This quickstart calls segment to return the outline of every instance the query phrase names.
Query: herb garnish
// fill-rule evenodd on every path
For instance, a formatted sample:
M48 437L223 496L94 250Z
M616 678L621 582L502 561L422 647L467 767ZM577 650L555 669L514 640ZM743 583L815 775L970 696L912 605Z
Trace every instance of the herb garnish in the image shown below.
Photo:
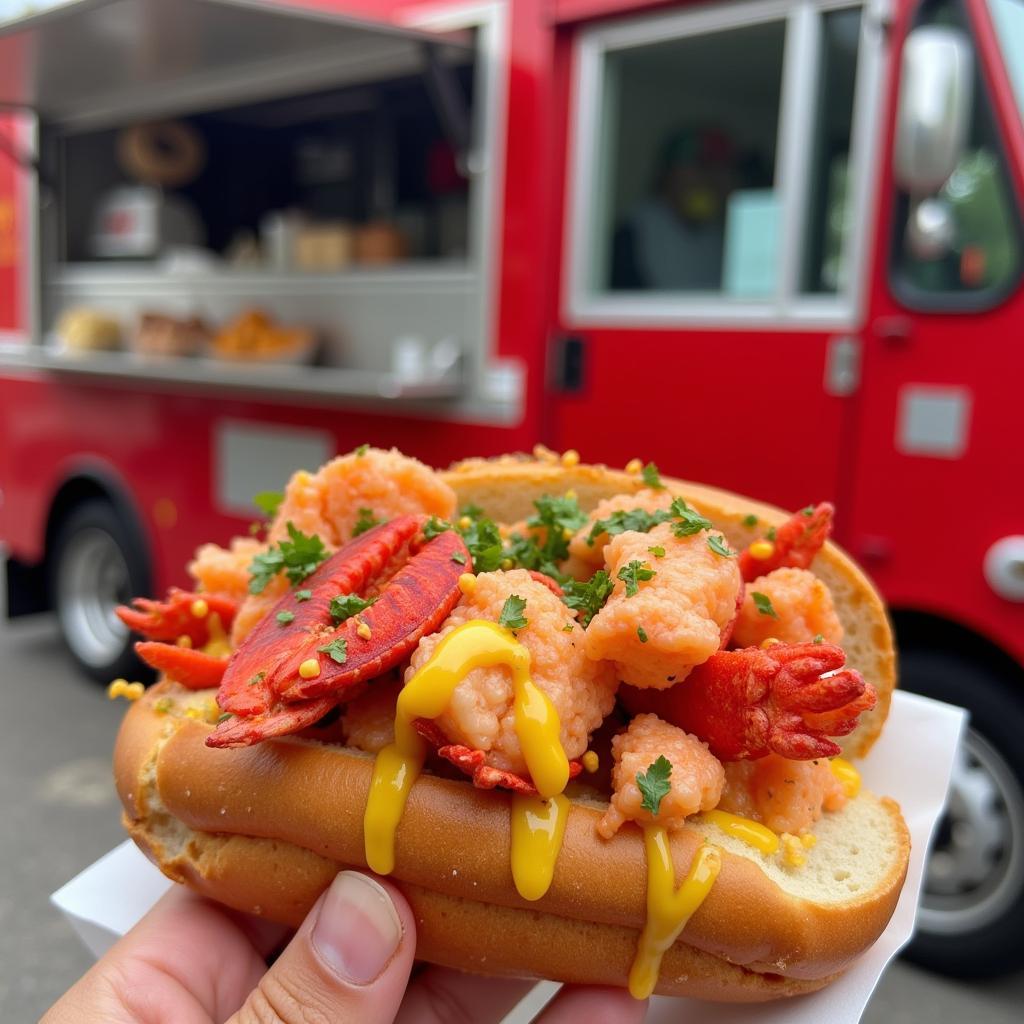
M583 628L587 627L592 619L603 607L615 586L606 570L598 570L587 583L570 579L563 584L564 602L570 609L576 609L579 613L578 621Z
M646 773L638 772L636 776L637 783L642 795L641 807L656 817L662 801L671 789L669 781L672 771L672 763L662 755L648 767Z
M663 546L657 545L659 546L652 546L647 549L649 553L653 554L656 558L660 558L664 557L666 552Z
M327 644L317 648L317 651L328 654L336 663L343 664L347 661L347 643L345 639L339 637Z
M256 494L253 499L253 504L258 508L269 518L273 518L276 514L284 496L282 492L264 491Z
M294 585L302 582L327 558L328 552L319 536L303 534L290 520L286 525L290 539L281 541L264 552L255 556L249 567L250 576L249 593L261 594L272 578L284 569L290 583Z
M724 557L733 557L736 553L730 550L725 543L723 538L718 535L710 535L707 542L710 549L714 552Z
M757 610L760 614L769 616L777 620L779 618L768 595L758 592L752 592L752 596Z
M526 607L526 600L513 593L506 599L501 610L498 624L512 630L524 628L528 621L523 614Z
M647 487L654 490L660 490L665 489L665 485L662 483L657 465L653 461L646 464L642 470L642 478Z
M365 600L354 594L336 595L330 602L329 611L336 624L343 622L374 604L377 599L376 597Z
M647 643L649 638L646 632L642 626L637 626L637 634L639 639L641 643Z
M360 507L358 510L358 517L353 526L352 537L354 538L366 532L376 526L382 524L386 520L378 519L371 508Z
M710 530L713 526L712 522L692 508L681 498L675 498L670 507L671 514L680 521L672 523L672 531L676 537L682 537L694 535L704 530Z
M639 592L639 582L652 580L657 573L650 567L648 563L637 560L633 560L619 570L617 578L625 583L626 597L633 597Z
M294 596L297 602L304 602L310 600L312 596L312 590L308 589L303 589L295 592Z
M278 624L284 626L289 624L295 619L295 613L285 610L277 613L276 616L276 620Z

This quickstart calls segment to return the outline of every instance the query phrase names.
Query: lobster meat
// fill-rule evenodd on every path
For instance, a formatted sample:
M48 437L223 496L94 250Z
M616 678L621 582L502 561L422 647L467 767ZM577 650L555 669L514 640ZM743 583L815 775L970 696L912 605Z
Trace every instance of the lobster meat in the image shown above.
M807 569L831 533L833 524L834 506L826 501L797 512L783 523L777 530L773 539L763 538L750 545L739 554L739 565L744 581L749 582L778 568L787 567Z
M338 550L305 580L301 588L285 594L232 656L223 677L217 699L220 707L231 715L206 739L210 747L247 745L269 737L291 733L312 724L338 704L360 695L369 683L406 659L423 635L435 631L460 598L459 576L471 568L470 555L461 537L449 530L423 542L421 532L426 516L403 516L374 528ZM329 612L333 598L343 594L367 595L372 587L380 589L373 604L337 625Z
M723 761L761 758L772 752L793 761L840 755L842 749L831 738L852 732L861 713L875 707L877 692L855 669L843 668L846 656L839 645L809 642L717 652L695 669L680 683L664 691L640 691L626 686L621 694L630 711L651 712L707 742L712 753Z
M230 628L238 608L234 600L222 595L202 594L171 588L164 601L135 597L131 607L120 605L115 612L125 625L146 637L146 641L136 643L135 650L143 661L189 689L203 689L218 686L228 663L228 656L217 652L226 648L226 633Z

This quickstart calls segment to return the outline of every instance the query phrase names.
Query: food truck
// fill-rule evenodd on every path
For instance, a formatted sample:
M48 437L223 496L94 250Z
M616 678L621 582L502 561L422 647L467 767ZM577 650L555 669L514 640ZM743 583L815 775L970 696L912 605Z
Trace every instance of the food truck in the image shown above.
M178 582L196 545L244 531L253 518L252 496L359 444L394 445L431 463L544 446L621 466L638 456L670 472L796 507L827 497L839 507L836 536L870 571L893 609L905 687L969 707L972 721L930 865L914 957L947 973L991 974L1019 965L1024 936L1024 474L1020 328L1024 173L1024 4L1019 0L713 0L703 3L624 0L173 0L47 0L0 4L0 530L5 552L9 617L54 609L72 657L99 679L128 671L131 640L112 613L115 603Z

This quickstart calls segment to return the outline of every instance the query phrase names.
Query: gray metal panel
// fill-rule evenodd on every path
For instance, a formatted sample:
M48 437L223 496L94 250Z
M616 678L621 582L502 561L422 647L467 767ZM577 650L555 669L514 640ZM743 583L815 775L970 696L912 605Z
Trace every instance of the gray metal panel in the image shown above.
M43 12L0 24L0 103L33 108L47 121L64 121L123 104L126 96L141 108L164 93L194 92L196 88L220 82L270 83L300 67L336 66L343 78L345 65L361 69L355 78L375 79L378 66L420 67L422 42L437 36L270 0L74 0ZM457 37L445 36L447 44Z

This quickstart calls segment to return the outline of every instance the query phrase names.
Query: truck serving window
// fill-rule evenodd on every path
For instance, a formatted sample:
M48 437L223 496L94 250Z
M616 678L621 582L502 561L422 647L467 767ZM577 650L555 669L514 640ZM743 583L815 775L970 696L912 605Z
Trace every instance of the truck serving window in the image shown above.
M902 189L897 192L891 271L893 290L904 304L912 308L973 311L997 305L1013 290L1019 278L1022 258L1021 224L984 79L979 67L979 55L974 51L969 110L964 143L952 172L932 195L912 196ZM1024 48L1024 5L1017 0L990 0L990 8L1005 54L1019 56ZM957 0L940 0L923 5L915 27L933 25L953 28L974 49L964 11ZM1023 85L1020 68L1014 68L1010 78L1018 89Z
M794 3L791 7L756 3L728 4L593 28L581 38L577 83L579 103L574 150L571 304L580 316L736 319L837 316L851 305L859 230L851 211L864 197L866 133L861 125L870 104L857 94L863 75L864 24L859 4Z

